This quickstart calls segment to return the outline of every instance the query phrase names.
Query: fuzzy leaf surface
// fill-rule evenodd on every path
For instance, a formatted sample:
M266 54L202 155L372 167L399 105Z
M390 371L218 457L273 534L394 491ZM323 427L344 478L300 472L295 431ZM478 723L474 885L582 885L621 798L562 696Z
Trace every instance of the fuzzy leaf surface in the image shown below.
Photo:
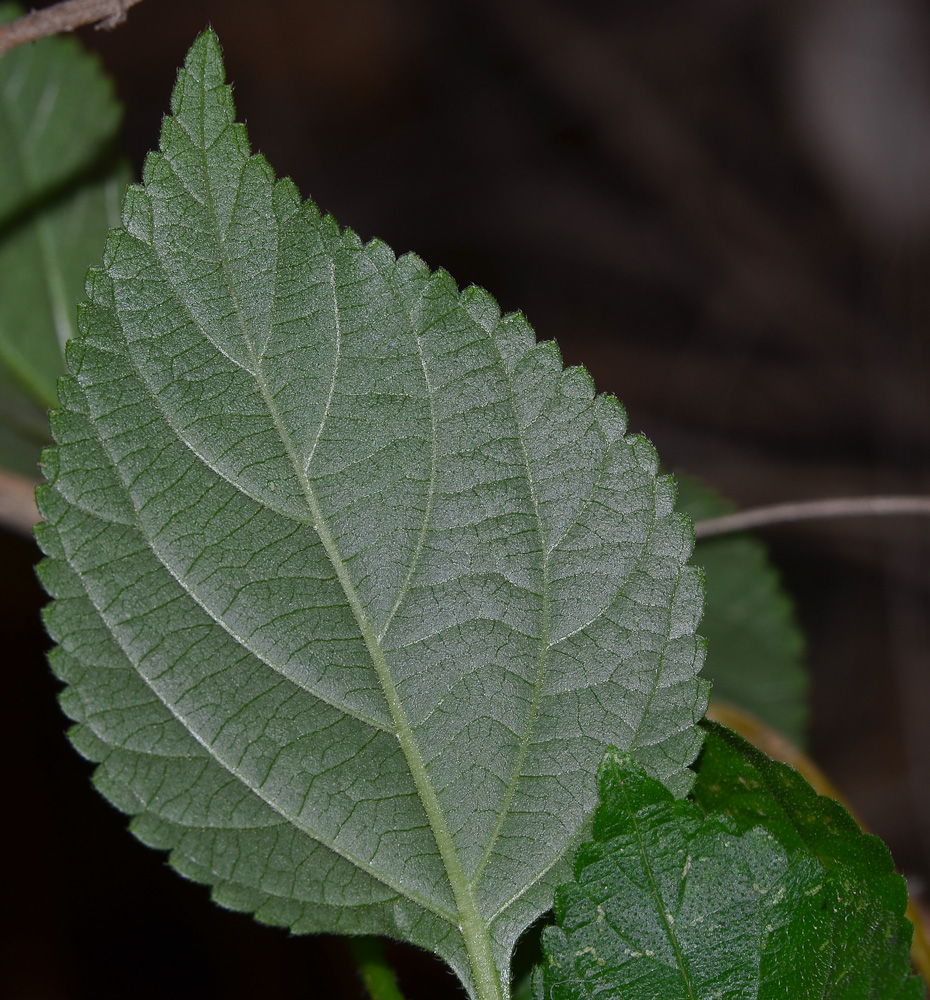
M557 925L542 932L545 959L535 975L538 1000L582 1000L621 997L625 1000L772 1000L783 997L820 1000L921 1000L924 984L910 973L909 950L912 928L903 916L906 899L904 880L887 867L887 849L861 833L847 812L839 824L833 811L807 812L816 792L795 787L805 779L786 766L769 761L775 771L791 771L789 797L803 801L806 827L821 826L820 834L798 835L784 810L767 812L764 793L755 788L754 806L744 811L739 804L747 792L741 780L750 777L744 741L720 727L713 727L699 765L695 793L705 783L724 812L708 811L692 799L677 801L628 757L609 753L603 766L592 841L577 850L574 882L557 890L555 908ZM706 774L703 767L709 751L715 757Z
M696 628L702 597L698 572L686 567L692 535L648 441L625 435L625 414L615 399L595 396L586 372L563 368L555 346L537 342L521 315L502 316L486 292L459 292L449 276L340 229L251 152L234 110L216 37L207 32L194 44L178 80L159 146L124 203L124 228L110 235L103 269L92 272L52 430L59 445L44 457L50 485L41 491L43 582L56 600L46 616L76 746L99 765L94 780L146 843L167 850L181 873L212 886L216 901L295 931L389 934L432 950L451 963L473 998L507 997L509 956L520 933L547 907L596 800L596 771L606 746L619 744L678 795L691 786L706 695Z
M808 680L803 658L804 640L790 600L762 542L748 533L698 540L692 561L703 569L706 581L705 610L700 629L709 646L703 674L712 680L714 697L727 701L755 715L787 736L796 746L804 746L808 711L807 698ZM678 507L695 521L727 513L733 508L702 482L688 476L678 476Z
M0 465L34 476L40 450L49 441L46 410L57 402L56 380L64 371L63 345L75 332L77 308L87 268L99 258L108 229L119 222L119 202L127 180L126 166L114 151L122 113L112 89L96 58L83 51L76 39L52 38L14 49L0 60ZM17 4L0 4L0 24L23 12Z

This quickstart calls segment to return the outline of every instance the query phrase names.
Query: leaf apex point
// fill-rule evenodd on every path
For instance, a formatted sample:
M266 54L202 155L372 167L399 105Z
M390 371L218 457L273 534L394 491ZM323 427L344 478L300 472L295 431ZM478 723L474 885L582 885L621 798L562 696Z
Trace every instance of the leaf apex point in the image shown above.
M184 62L185 68L195 57L211 51L222 60L222 46L218 35L212 25L208 25L197 35L188 52Z

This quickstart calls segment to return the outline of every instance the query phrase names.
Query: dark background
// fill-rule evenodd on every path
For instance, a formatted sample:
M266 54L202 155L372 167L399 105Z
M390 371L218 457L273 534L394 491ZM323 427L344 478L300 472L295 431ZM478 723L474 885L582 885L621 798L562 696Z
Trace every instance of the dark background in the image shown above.
M667 465L700 475L742 506L837 495L930 492L930 5L924 0L281 0L146 0L113 32L81 32L112 73L127 108L125 142L136 169L156 139L176 71L196 33L211 22L222 40L239 110L256 148L339 222L448 269L461 285L481 283L508 309L523 309L541 338L557 340L567 363L587 365L600 389L617 393ZM89 788L90 767L67 746L37 615L44 598L32 576L35 548L10 536L0 546L0 649L14 652L5 659L3 896L12 921L1 936L0 994L11 998L356 997L362 995L338 941L293 938L219 909L125 832L126 821ZM905 518L781 527L764 533L808 635L813 709L810 749L919 888L930 874L930 521ZM446 971L398 948L408 999L456 995Z

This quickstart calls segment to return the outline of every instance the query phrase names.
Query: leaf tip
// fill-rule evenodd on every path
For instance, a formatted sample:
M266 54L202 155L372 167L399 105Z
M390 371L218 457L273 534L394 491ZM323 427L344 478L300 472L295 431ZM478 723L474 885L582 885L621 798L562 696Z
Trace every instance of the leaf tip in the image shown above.
M212 29L208 28L195 39L178 74L171 98L171 113L191 136L206 145L225 127L234 121L235 115L231 90L226 84L226 71L219 39ZM166 119L163 129L162 149L166 148L164 144L164 130L170 120Z
M217 82L221 84L225 82L225 73L222 48L219 38L212 26L208 26L196 38L188 52L184 64L184 69L194 72L200 78L213 77L212 82Z

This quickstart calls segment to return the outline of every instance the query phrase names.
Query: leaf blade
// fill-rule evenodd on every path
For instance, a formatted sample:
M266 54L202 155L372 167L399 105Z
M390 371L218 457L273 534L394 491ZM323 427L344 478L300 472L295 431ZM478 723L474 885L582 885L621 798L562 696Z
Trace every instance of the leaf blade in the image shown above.
M460 293L449 276L340 230L254 156L234 115L215 35L197 41L175 89L162 143L124 203L124 229L110 235L103 269L91 272L79 338L69 346L62 410L52 420L59 447L47 457L51 486L42 492L43 546L67 571L42 570L50 589L83 587L74 604L49 613L54 633L81 667L55 659L64 680L78 687L79 740L101 761L100 784L120 808L139 815L136 830L227 903L299 929L394 934L442 954L476 997L506 996L509 955L520 932L547 907L568 851L593 806L595 765L607 743L623 743L679 793L687 789L707 691L698 679L700 578L683 566L692 542L649 444L625 437L624 413L578 370L564 371L553 345L538 345L522 316L501 317L485 292ZM133 786L129 776L147 768L144 741L120 748L128 717L140 718L142 693L111 707L94 679L99 665L136 674L165 710L150 739L153 749L180 725L212 763L157 763L155 784ZM244 802L283 830L283 857L268 869L268 834L239 830L231 818ZM193 822L231 781L236 792L218 828ZM108 640L77 644L88 602Z
M873 882L874 874L888 874L863 861L856 844L875 840L863 836L848 817L839 836L829 818L824 821L819 851L796 837L774 816L771 829L750 820L768 820L765 811L750 809L742 816L712 811L690 800L678 801L625 755L607 754L600 776L601 799L595 817L592 841L581 846L575 858L575 882L560 888L556 896L556 926L543 931L544 960L535 977L537 996L546 1000L578 1000L598 996L621 996L635 1000L659 996L687 1000L779 996L840 1000L923 996L923 983L909 974L908 947L912 929L904 918L903 878L895 875L897 894ZM706 775L700 763L696 790L705 782L719 801L739 803L746 793L745 783L722 785L721 758L739 770L744 747L713 726L708 741L719 761ZM772 768L787 773L792 769L770 761Z

